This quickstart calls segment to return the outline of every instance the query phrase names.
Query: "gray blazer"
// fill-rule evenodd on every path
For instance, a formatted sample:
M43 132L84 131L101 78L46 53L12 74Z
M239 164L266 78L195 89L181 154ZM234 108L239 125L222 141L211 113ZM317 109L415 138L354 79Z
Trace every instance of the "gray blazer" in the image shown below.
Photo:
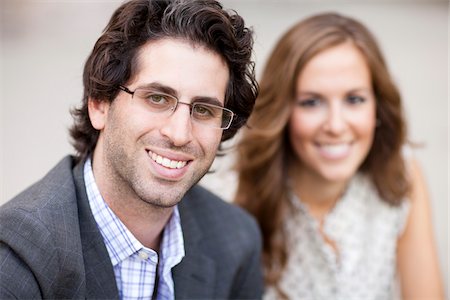
M41 180L5 204L0 209L0 299L15 298L25 299L48 298L56 299L69 298L111 299L118 298L118 294L113 269L104 243L90 209L85 189L82 164L74 165L73 158L67 156ZM180 263L172 269L176 299L259 299L262 294L262 280L260 262L261 237L255 221L239 208L225 202L199 186L194 186L185 196L179 204L179 209L184 238L186 255Z

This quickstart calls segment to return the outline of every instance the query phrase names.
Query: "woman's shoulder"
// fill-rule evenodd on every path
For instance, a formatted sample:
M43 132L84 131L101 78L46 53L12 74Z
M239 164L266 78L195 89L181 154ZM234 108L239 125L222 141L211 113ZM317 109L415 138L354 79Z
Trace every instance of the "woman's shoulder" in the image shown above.
M387 226L392 228L397 236L403 232L410 209L410 203L409 199L405 197L399 204L393 204L383 199L369 175L358 173L355 177L352 183L353 187L352 191L357 198L353 201L358 201L363 215L367 222L373 222L378 223L382 226Z

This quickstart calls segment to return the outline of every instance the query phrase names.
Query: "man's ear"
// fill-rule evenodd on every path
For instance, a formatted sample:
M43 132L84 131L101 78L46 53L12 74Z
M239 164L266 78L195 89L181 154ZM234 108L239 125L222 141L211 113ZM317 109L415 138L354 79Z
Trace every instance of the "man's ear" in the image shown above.
M102 130L105 126L110 104L108 101L103 101L90 98L88 100L88 106L89 116L91 123L94 128L98 130Z

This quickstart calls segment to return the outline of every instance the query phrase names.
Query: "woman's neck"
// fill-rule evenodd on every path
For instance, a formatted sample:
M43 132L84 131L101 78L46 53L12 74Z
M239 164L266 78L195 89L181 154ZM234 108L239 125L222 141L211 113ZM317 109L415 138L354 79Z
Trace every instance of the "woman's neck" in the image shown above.
M311 172L300 171L303 167L299 168L297 167L295 171L291 173L293 189L298 198L307 206L310 213L313 217L319 221L322 221L325 216L332 210L337 202L341 197L346 188L348 181L334 182L329 181Z

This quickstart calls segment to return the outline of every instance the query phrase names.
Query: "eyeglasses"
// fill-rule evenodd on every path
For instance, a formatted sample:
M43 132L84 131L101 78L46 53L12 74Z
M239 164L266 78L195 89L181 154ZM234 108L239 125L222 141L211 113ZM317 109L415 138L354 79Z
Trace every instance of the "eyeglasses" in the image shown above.
M126 87L122 86L118 86L119 89L133 96L131 98L136 98L143 103L148 109L150 111L154 113L163 114L168 117L168 116L172 115L177 108L178 104L183 104L190 107L190 115L192 120L201 125L212 128L223 129L228 129L232 122L235 114L231 110L214 104L198 102L190 103L181 102L175 97L153 89L145 88L138 88L133 91L130 90Z

